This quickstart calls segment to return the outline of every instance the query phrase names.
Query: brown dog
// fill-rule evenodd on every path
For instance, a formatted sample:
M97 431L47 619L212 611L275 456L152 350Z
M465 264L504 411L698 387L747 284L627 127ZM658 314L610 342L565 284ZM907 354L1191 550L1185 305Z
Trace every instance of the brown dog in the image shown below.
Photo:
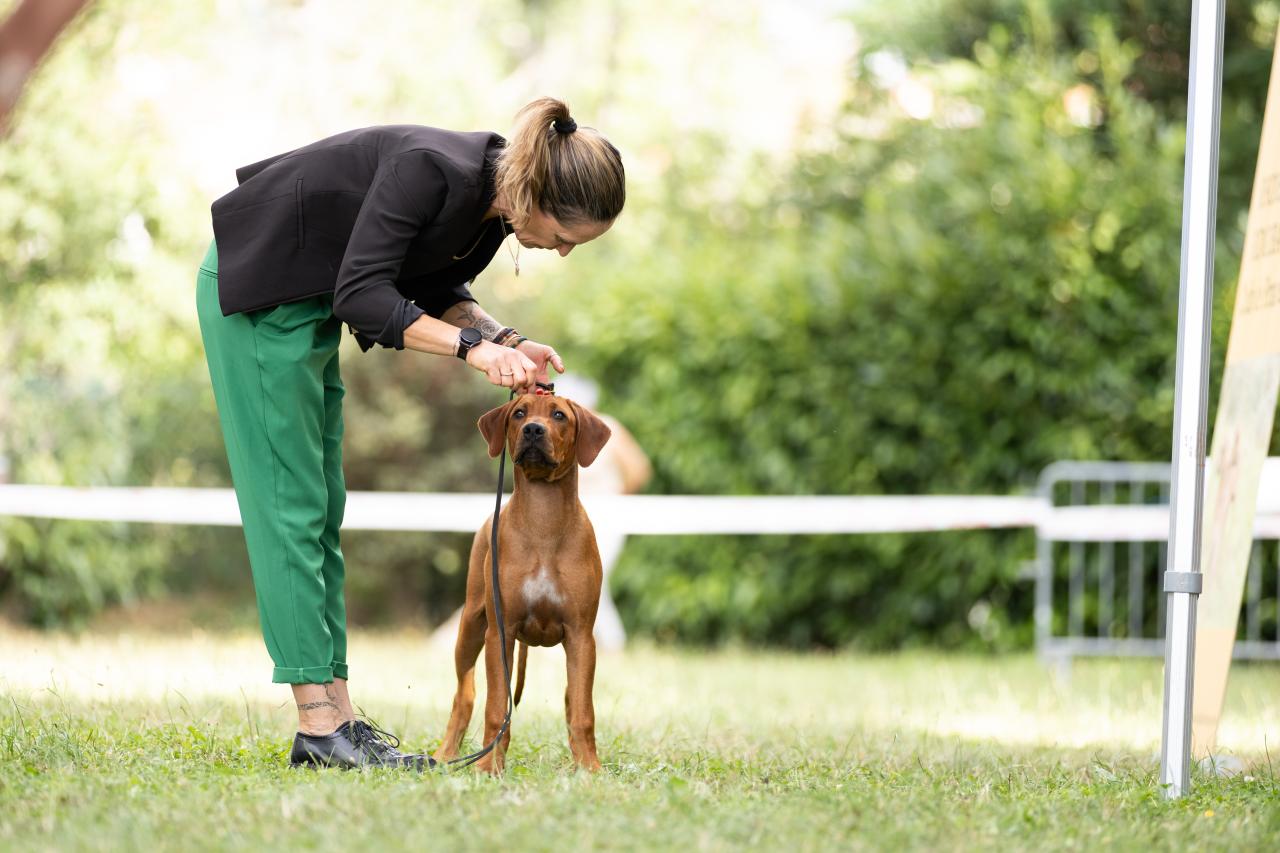
M593 631L602 584L602 569L593 528L578 498L578 465L590 466L610 436L610 430L598 416L567 399L548 395L525 394L485 414L477 424L495 458L506 443L516 471L513 495L501 512L499 527L499 582L503 605L508 661L513 657L515 639L522 643L514 699L518 704L523 688L528 646L564 645L567 664L566 714L571 752L578 765L593 772L600 768L594 736L593 686L596 655ZM456 757L475 703L475 665L481 646L485 649L487 691L483 743L490 743L505 718L507 695L490 586L490 518L475 535L470 558L466 594L455 651L458 686L444 738L434 757L441 762ZM510 737L509 729L499 745L475 765L480 769L501 774Z

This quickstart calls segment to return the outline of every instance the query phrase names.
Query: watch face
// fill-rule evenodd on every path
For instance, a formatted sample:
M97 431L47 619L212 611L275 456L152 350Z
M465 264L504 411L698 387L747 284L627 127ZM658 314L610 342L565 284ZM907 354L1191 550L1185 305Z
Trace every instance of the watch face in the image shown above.
M472 327L468 327L461 330L460 334L461 340L470 347L474 346L481 342L483 338L480 332L476 329Z

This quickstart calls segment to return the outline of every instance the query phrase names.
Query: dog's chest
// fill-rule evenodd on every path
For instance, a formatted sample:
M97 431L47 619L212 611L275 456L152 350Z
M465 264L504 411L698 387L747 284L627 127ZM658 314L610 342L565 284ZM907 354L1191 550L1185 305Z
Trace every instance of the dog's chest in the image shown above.
M521 586L526 608L533 609L539 605L550 604L558 608L565 602L561 586L556 577L546 566L539 566L530 576L526 577Z
M564 635L564 606L566 602L566 592L563 582L556 572L544 566L538 566L524 578L519 587L524 606L524 619L518 624L517 637L530 646L553 646L562 642Z

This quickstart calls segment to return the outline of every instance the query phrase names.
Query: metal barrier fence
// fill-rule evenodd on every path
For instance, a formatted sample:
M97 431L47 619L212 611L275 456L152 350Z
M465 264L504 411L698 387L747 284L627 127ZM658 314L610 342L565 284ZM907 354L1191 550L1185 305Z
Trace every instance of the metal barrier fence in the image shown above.
M1166 567L1170 465L1156 463L1060 462L1049 466L1041 475L1038 491L1047 508L1038 527L1035 622L1038 654L1052 664L1066 668L1075 656L1162 656L1164 649L1166 595L1161 590ZM1280 460L1269 460L1263 472L1254 542L1234 656L1238 659L1280 659L1278 596L1280 589L1280 519L1273 504L1280 504L1280 469L1273 466Z

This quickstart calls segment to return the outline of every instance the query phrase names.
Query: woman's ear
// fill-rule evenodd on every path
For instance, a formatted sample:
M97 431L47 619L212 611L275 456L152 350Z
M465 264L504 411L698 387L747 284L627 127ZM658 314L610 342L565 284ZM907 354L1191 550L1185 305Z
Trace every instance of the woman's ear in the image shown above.
M575 413L577 420L576 454L578 464L583 467L591 466L611 435L611 431L604 421L588 409L570 400L569 402Z
M505 404L491 410L483 415L477 422L478 427L488 444L488 451L491 458L496 458L502 451L506 438L507 427L510 415L517 400L513 400Z

